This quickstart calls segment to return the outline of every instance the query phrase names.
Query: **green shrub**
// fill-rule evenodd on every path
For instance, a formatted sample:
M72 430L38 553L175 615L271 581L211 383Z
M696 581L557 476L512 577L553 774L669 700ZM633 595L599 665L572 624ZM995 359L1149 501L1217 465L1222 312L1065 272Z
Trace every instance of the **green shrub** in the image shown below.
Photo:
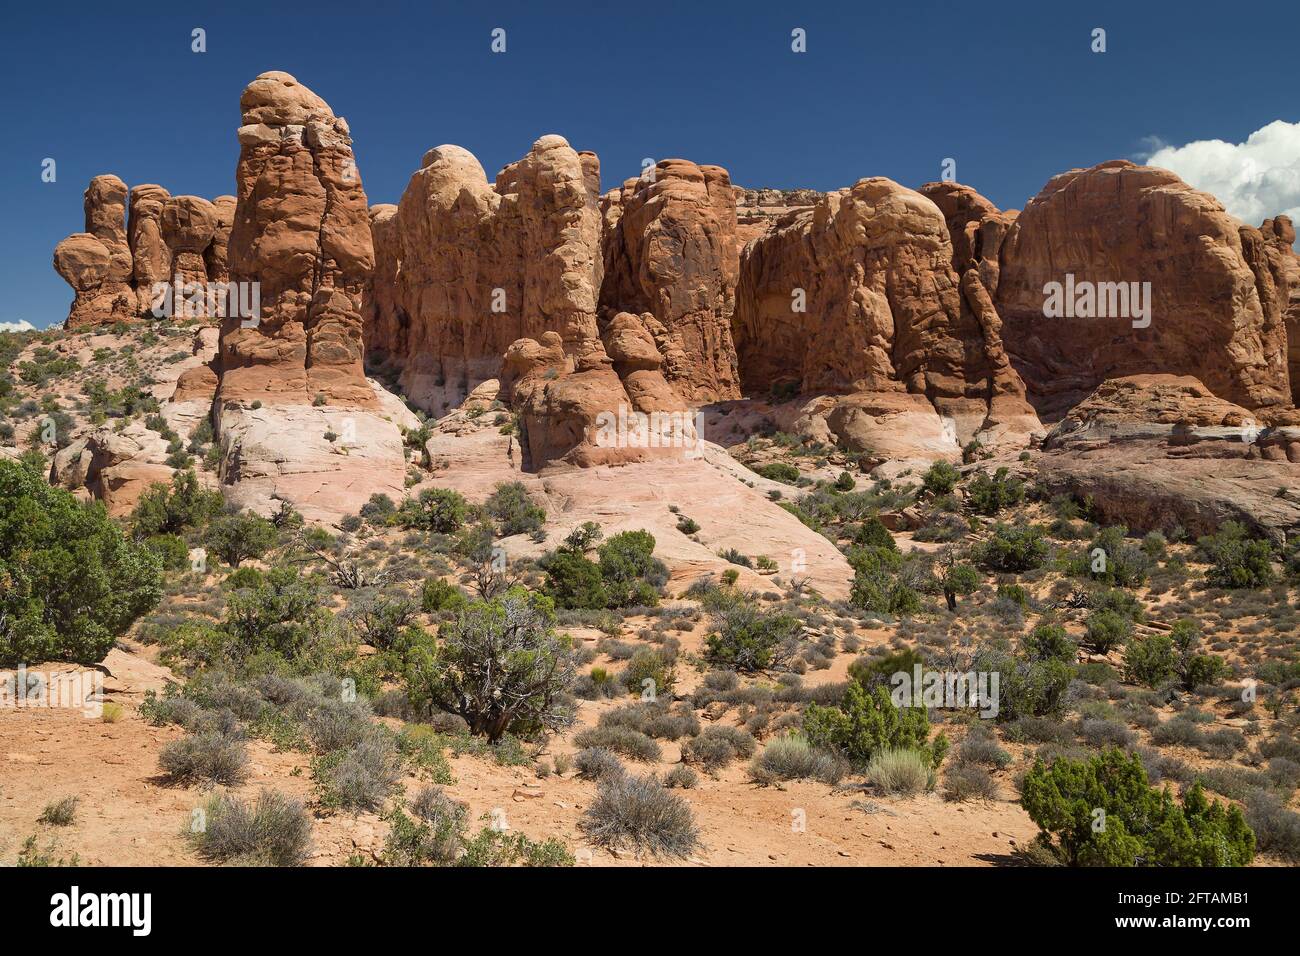
M1075 673L1075 668L1068 662L1059 658L1019 660L1006 652L989 649L976 654L974 670L999 674L998 719L1002 721L1014 721L1026 717L1049 717L1059 715L1064 709L1066 692Z
M1085 649L1097 654L1105 655L1123 644L1131 637L1133 628L1132 621L1118 612L1110 610L1098 610L1091 613L1087 618L1085 635L1082 644Z
M1245 528L1237 522L1225 522L1216 534L1199 538L1198 551L1212 564L1207 573L1207 581L1211 586L1229 589L1258 588L1270 584L1274 578L1272 563L1272 548L1268 541L1249 537Z
M951 494L960 479L960 473L956 467L946 461L940 460L933 463L923 476L922 481L924 489L935 497Z
M1030 524L1009 525L1000 523L994 527L992 535L978 550L979 563L990 570L1000 572L1021 573L1034 570L1042 566L1046 559L1048 549L1041 527Z
M175 534L190 528L201 528L220 511L224 503L220 493L201 488L194 470L189 470L174 474L170 485L155 482L142 494L128 520L133 538L142 539L161 534Z
M262 557L277 544L280 532L270 521L248 512L216 516L209 525L204 540L207 548L235 569L246 559Z
M184 538L173 534L163 534L149 537L143 542L144 546L157 556L163 569L173 571L187 569L190 564L189 548Z
M605 588L599 565L575 551L559 549L541 558L539 564L547 577L543 592L553 600L558 607L569 609L603 609L609 606L610 598Z
M79 504L69 492L49 486L40 475L17 463L0 459L0 666L51 661L91 664L101 662L117 640L140 617L153 608L161 598L161 560L151 551L128 540L108 518L101 504Z
M1147 580L1154 562L1144 550L1129 543L1127 539L1127 528L1123 526L1110 526L1100 531L1088 547L1086 558L1089 573L1093 578L1116 586L1130 589L1140 587Z
M1024 778L1021 803L1040 830L1039 843L1070 866L1244 866L1254 858L1255 838L1238 807L1207 801L1198 783L1177 803L1168 790L1161 792L1149 786L1147 774L1137 756L1111 750L1083 761L1059 759L1049 766L1038 760Z
M753 564L750 558L734 548L729 548L722 551L718 552L719 556L730 563L747 568L752 568Z
M417 707L430 705L464 718L472 734L485 736L493 743L509 732L525 736L566 726L572 715L566 696L575 676L575 662L567 646L553 632L554 615L548 600L515 587L498 599L470 603L455 619L442 626L436 651L425 643L417 644L408 654L405 670L409 693Z
M497 522L499 534L506 536L531 532L541 528L545 524L546 510L533 502L521 482L498 483L494 492L485 503L486 510Z
M862 523L853 537L854 544L871 547L881 547L893 551L897 551L898 547L891 534L879 517L873 516Z
M926 752L932 768L938 766L947 750L947 739L942 734L929 742L930 725L925 707L897 707L883 685L869 691L857 680L849 682L842 702L837 706L809 705L803 717L804 732L810 744L839 754L855 767L865 767L878 751L888 749Z
M623 607L640 605L657 606L662 588L668 578L668 572L663 563L653 557L656 540L649 532L639 530L622 532L607 539L597 549L601 578L609 598L609 607Z
M1077 646L1061 625L1048 623L1038 624L1031 633L1022 639L1022 650L1029 659L1036 661L1057 660L1073 662L1077 655Z
M853 546L845 555L855 574L849 601L855 606L882 614L903 615L914 613L920 609L920 598L916 591L899 576L904 566L904 560L895 549L869 546Z
M774 462L752 469L758 474L771 480L793 485L800 479L800 473L797 467L786 462Z
M472 508L459 493L451 489L431 488L420 491L417 497L404 500L398 512L398 521L404 527L449 534L457 532L472 515Z
M359 516L368 523L377 526L383 526L390 523L390 519L393 519L397 512L396 506L392 499L386 494L378 493L370 496L366 503L359 508Z
M991 478L983 471L976 474L967 487L967 502L973 512L980 515L991 516L1020 503L1024 498L1025 492L1023 482L1008 476L1008 469L1000 466Z
M941 559L940 572L937 578L937 584L944 595L949 611L957 610L957 597L971 594L979 587L980 578L976 569L969 564L956 562L950 554L946 559Z
M1163 634L1132 638L1126 646L1124 656L1124 671L1126 680L1157 689L1174 675L1177 660L1172 638Z
M1184 689L1190 691L1207 684L1212 684L1226 677L1229 669L1223 658L1197 653L1201 640L1200 630L1193 620L1181 619L1173 625L1169 636L1176 654L1174 669Z
M712 633L705 638L705 657L710 663L736 671L751 672L766 670L782 663L792 655L792 646L802 631L802 625L798 618L788 614L765 612L750 598L746 597L714 614Z
M458 587L439 578L429 578L424 581L421 590L421 610L426 613L434 613L446 610L456 611L462 609L466 605L467 599L465 594Z

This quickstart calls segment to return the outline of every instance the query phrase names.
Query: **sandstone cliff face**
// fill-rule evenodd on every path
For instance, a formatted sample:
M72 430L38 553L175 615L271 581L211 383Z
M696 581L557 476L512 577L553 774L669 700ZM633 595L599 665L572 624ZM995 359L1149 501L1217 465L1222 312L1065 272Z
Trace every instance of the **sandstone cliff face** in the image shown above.
M230 227L207 200L191 196L173 197L161 186L146 184L129 189L116 175L94 176L84 196L86 232L72 235L56 246L53 266L73 288L76 295L64 327L75 329L145 318L170 318L153 315L155 283L188 282L203 285L224 280L224 276L213 273L205 264L209 249L224 248ZM202 316L204 309L190 312Z
M1282 316L1288 345L1288 367L1291 389L1291 405L1300 404L1300 258L1294 250L1296 233L1290 217L1280 216L1263 221L1259 230L1277 294L1277 307Z
M1157 371L1196 376L1218 397L1252 409L1291 404L1286 331L1279 304L1271 300L1280 293L1264 265L1267 257L1257 230L1244 230L1212 196L1193 190L1171 172L1115 161L1055 176L1019 215L1002 244L996 301L1010 355L1040 413L1054 418L1082 399L1106 378ZM1066 282L1069 275L1075 283L1150 283L1150 325L1136 328L1132 317L1045 318L1045 284Z
M377 207L370 212L378 256L375 275L366 304L368 345L374 362L399 371L404 391L415 404L439 415L456 406L480 383L498 376L504 354L514 340L556 332L571 360L599 346L596 307L603 269L599 250L598 163L593 154L576 152L561 136L537 139L526 157L502 170L493 187L473 155L457 146L441 146L428 151L396 207Z
M700 166L682 159L661 160L651 174L628 180L603 198L605 280L599 302L606 316L621 311L644 313L653 318L655 344L665 358L664 376L685 399L696 403L739 398L740 391L730 325L739 270L735 193L726 170L716 166Z
M958 276L946 218L932 200L879 176L824 196L813 209L789 214L744 250L733 326L741 378L747 393L859 396L838 412L839 401L821 411L833 438L853 450L865 451L904 421L933 417L916 449L918 457L935 457L936 445L952 454L973 437L990 442L1017 435L1021 441L1039 428L1018 377L1007 360L998 316L974 266Z

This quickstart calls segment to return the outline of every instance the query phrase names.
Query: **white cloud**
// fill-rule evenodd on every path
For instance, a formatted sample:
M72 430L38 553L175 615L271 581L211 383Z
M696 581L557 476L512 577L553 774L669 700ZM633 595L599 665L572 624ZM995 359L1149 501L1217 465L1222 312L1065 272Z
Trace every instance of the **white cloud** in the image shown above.
M32 331L36 329L32 324L25 320L21 320L16 322L0 322L0 332L13 332Z
M1219 140L1198 140L1182 146L1161 145L1146 157L1146 164L1171 170L1194 187L1215 195L1231 214L1245 223L1257 226L1265 219L1283 213L1300 223L1300 124L1277 120L1252 133L1244 143L1234 144Z

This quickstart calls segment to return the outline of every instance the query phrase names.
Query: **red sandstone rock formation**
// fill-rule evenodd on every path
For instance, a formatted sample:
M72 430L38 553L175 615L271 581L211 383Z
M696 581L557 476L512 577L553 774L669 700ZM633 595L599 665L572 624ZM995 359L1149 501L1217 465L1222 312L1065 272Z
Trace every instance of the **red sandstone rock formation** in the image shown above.
M131 188L130 195L129 243L133 262L132 280L136 289L140 313L149 312L154 306L153 286L157 283L167 283L171 281L172 254L162 234L162 218L164 206L172 198L165 188L155 184L143 184Z
M428 151L396 207L375 207L370 219L376 239L377 265L366 309L368 345L374 361L398 369L405 392L414 403L439 415L459 404L479 383L498 377L504 352L519 338L539 339L548 330L559 335L570 361L599 346L596 307L601 278L598 160L593 154L576 152L561 136L549 135L537 140L525 158L504 168L491 186L478 160L461 147L445 145Z
M66 323L67 328L80 328L140 319L172 317L152 312L166 305L155 292L156 284L192 283L205 288L226 280L224 261L234 197L220 197L214 204L195 196L173 196L161 186L146 183L132 188L128 194L126 186L117 176L103 175L93 178L85 194L86 232L72 235L56 247L54 269L73 287L76 295ZM174 316L185 315L183 303L171 302Z
M547 332L539 340L521 339L510 346L503 363L501 397L519 411L526 469L535 470L556 462L585 467L672 458L697 457L703 452L693 415L661 371L663 359L641 317L619 312L607 323L602 342L573 361L559 333Z
M129 286L108 279L112 263L112 252L99 238L89 233L76 233L61 241L55 248L53 260L55 269L73 288L75 294L66 325L71 330L107 322L113 322L134 317L139 309L135 294Z
M236 207L226 255L231 281L260 283L261 318L256 323L236 318L223 321L220 361L220 401L309 402L318 394L336 402L371 407L376 401L363 373L360 298L375 263L365 197L352 152L348 126L322 99L284 72L268 72L252 81L241 96L240 156L236 172Z
M203 252L203 258L209 282L225 282L229 281L228 258L228 246L237 204L236 196L220 196L212 201L216 218L216 228L211 242Z
M973 263L959 278L946 217L930 199L879 176L823 197L812 209L790 214L744 250L733 326L742 382L749 393L857 396L851 400L815 403L805 411L824 422L830 438L853 450L866 451L902 436L913 436L917 458L953 453L974 437L990 443L1005 437L1023 443L1039 426L1003 346L999 317Z
M1279 216L1264 221L1259 230L1265 245L1265 254L1268 260L1278 298L1277 308L1281 312L1288 344L1288 368L1290 380L1292 404L1300 404L1300 258L1294 250L1296 232L1289 217Z
M1055 176L1021 213L1002 244L996 301L1010 355L1028 386L1030 398L1041 413L1055 417L1082 399L1106 378L1154 372L1194 375L1219 397L1251 409L1291 404L1286 330L1276 298L1280 293L1266 266L1267 256L1259 231L1243 228L1212 196L1192 189L1170 171L1115 161ZM1069 275L1074 283L1150 283L1150 325L1136 328L1131 316L1050 318L1044 316L1045 285L1066 282Z
M699 166L683 159L660 160L651 174L629 180L603 198L605 280L599 297L604 315L625 311L647 313L654 318L654 340L665 361L664 376L685 399L694 402L709 402L738 398L740 393L730 323L739 268L735 196L727 171L717 166Z

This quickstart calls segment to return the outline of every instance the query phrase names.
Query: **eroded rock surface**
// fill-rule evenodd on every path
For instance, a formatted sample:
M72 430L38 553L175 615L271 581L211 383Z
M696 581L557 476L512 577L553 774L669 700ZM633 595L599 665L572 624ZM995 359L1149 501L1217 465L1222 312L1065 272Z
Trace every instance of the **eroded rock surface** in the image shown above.
M378 207L370 212L378 258L367 310L367 335L373 363L397 371L404 391L416 405L439 415L456 406L480 383L499 376L504 352L519 338L539 339L547 331L558 335L570 360L599 347L596 309L603 268L600 252L599 169L595 154L577 152L561 136L549 135L538 139L525 157L503 169L492 186L476 157L458 146L440 146L427 152L396 207Z
M823 197L813 209L793 212L744 250L733 326L742 383L751 394L875 396L864 403L934 418L919 432L914 457L933 457L936 436L944 436L949 455L969 440L1026 442L1040 428L1002 343L1001 322L974 265L959 277L945 217L934 201L878 176ZM864 416L850 409L836 414L837 401L825 409L826 427L837 442L854 451L869 451L849 429L842 436L829 424L832 415L842 422L861 422ZM908 399L908 395L923 397L923 405Z
M605 278L599 303L607 316L619 312L647 313L653 320L655 344L664 357L664 376L683 398L694 403L739 398L739 384L730 324L739 269L735 192L726 169L670 158L603 197Z
M1057 175L1020 213L1002 244L996 304L1004 323L1003 338L1039 412L1053 419L1090 394L1104 379L1156 372L1195 376L1220 398L1252 409L1291 404L1286 329L1258 231L1242 227L1211 195L1194 190L1170 171L1114 161ZM1045 284L1067 282L1067 275L1079 290L1077 306L1087 293L1080 283L1150 283L1150 325L1132 314L1051 318L1044 316ZM1136 313L1130 301L1126 311L1117 287L1097 291L1096 299L1109 301L1108 311Z

